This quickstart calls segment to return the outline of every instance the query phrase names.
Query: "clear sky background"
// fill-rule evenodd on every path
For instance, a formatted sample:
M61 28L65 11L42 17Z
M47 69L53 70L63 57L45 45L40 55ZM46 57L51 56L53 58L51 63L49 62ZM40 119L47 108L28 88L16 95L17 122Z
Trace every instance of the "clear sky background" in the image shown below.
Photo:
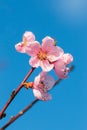
M63 48L66 52L70 52L74 56L74 60L73 64L75 65L75 70L69 74L69 78L64 80L51 91L52 96L52 100L48 102L39 102L30 110L13 124L9 128L8 126L7 130L48 130L87 130L87 71L87 62L86 58L87 54L87 1L85 0L27 0L0 0L0 62L3 62L4 65L0 67L0 110L3 107L10 95L12 90L16 88L20 83L31 67L28 63L29 57L27 55L18 53L14 48L15 44L22 40L22 36L25 31L32 31L36 35L36 39L41 42L44 37L48 35L56 39L59 46ZM7 117L0 121L0 127L4 125L10 118L10 116L17 114L17 113L34 99L34 97L31 90L27 90L23 88L9 107L6 112L7 113ZM39 67L32 75L28 81L33 81L35 75L37 75L41 70ZM52 70L50 74L54 75L54 78L57 79L57 77Z

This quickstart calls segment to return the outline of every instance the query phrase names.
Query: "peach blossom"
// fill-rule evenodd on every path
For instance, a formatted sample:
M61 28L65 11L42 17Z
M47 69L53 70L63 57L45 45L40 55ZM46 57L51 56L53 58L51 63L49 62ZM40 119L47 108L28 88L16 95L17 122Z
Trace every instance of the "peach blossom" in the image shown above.
M71 54L67 53L67 54L62 55L60 59L55 62L54 63L54 69L56 73L60 79L65 78L66 78L69 71L69 68L66 66L69 64L73 61L73 56Z
M53 79L54 78L49 75L48 76L46 72L42 72L35 78L34 82L33 91L35 97L41 100L45 100L46 101L51 99L51 95L48 94L48 90L50 90L53 86L55 84L55 80Z
M33 33L31 32L26 31L23 36L23 41L19 43L16 44L15 47L17 51L22 53L26 53L25 49L26 51L26 45L28 45L35 41L35 37Z
M34 43L29 45L29 46L27 45L26 49L26 53L31 56L31 60L30 58L29 62L32 67L36 67L36 68L40 66L41 67L43 71L50 71L52 68L53 70L54 64L51 63L59 59L61 55L63 55L64 52L63 52L62 48L61 48L57 46L55 46L55 42L53 38L52 40L52 38L48 36L46 37L42 40L42 47L39 42L35 41Z

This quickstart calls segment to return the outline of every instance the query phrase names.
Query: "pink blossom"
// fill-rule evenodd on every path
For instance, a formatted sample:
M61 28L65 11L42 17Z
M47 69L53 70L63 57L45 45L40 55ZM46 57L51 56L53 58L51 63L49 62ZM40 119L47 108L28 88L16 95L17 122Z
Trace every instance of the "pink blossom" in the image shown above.
M35 78L34 82L33 91L35 97L41 100L43 100L47 101L51 99L51 95L50 95L47 93L49 89L50 90L52 88L55 82L53 78L54 77L52 77L48 75L47 74L46 72L42 72Z
M64 55L60 58L64 61L65 65L70 64L73 60L73 56L71 54L67 53L66 54L62 54Z
M42 40L42 47L37 41L32 44L28 45L30 46L27 45L26 49L26 53L31 56L31 58L29 62L32 67L39 67L39 66L41 67L43 71L50 71L52 68L53 70L54 64L51 63L59 59L60 56L63 55L64 52L63 51L60 47L56 46L55 47L55 42L53 38L52 40L52 38L48 36L46 37Z
M67 53L67 54L62 55L61 58L54 63L54 69L56 73L59 77L59 78L63 79L61 78L66 78L69 71L69 68L66 66L69 64L73 61L73 59L72 55Z
M23 36L23 41L15 45L15 47L18 52L25 53L26 51L25 52L26 49L26 45L28 45L35 41L35 37L33 33L31 32L26 31Z

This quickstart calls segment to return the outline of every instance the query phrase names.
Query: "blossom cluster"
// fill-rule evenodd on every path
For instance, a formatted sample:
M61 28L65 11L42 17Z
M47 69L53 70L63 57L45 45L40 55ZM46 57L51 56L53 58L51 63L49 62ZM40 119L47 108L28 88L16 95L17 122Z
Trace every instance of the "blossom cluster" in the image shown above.
M29 64L34 68L42 67L42 71L37 77L36 76L34 81L31 86L31 87L33 90L34 96L39 99L47 101L47 100L51 99L51 95L48 94L48 91L52 88L55 83L55 81L53 77L47 74L47 72L51 71L53 69L60 79L66 78L69 71L69 67L66 66L71 63L73 61L73 57L72 55L68 53L64 53L64 51L61 47L57 46L55 40L49 36L46 36L46 37L42 39L42 44L40 44L37 40L36 42L35 36L32 32L26 31L23 35L23 40L15 45L16 50L21 53L25 53L32 57L29 60Z

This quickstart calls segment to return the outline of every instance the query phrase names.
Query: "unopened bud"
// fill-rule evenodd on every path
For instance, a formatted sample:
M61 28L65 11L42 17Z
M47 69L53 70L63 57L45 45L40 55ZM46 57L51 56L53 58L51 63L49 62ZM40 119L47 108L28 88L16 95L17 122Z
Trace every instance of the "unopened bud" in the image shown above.
M26 89L34 87L33 86L33 82L24 82L24 84L23 84Z

